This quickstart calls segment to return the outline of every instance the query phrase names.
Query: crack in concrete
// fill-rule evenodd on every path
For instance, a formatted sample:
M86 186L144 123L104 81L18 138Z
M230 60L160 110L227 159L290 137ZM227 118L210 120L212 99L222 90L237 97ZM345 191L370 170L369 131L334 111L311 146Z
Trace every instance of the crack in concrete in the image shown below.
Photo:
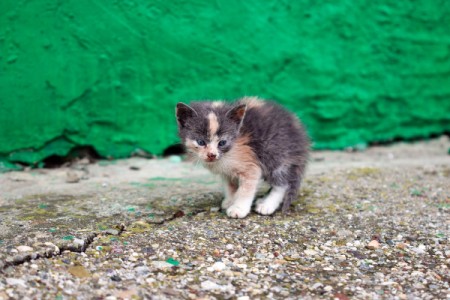
M50 242L44 243L48 248L40 252L22 254L18 254L11 257L7 257L4 261L0 261L0 273L4 271L6 268L20 265L26 262L43 258L52 258L60 255L66 251L81 253L86 251L94 241L95 238L101 234L120 236L126 229L128 225L122 224L114 226L119 231L115 234L108 233L107 231L96 232L90 233L81 243L67 244L69 245L61 244L57 245ZM173 215L158 222L153 222L145 221L149 224L160 225L188 216L193 216L206 211L204 208L199 210L195 210L187 214L181 210L176 211ZM53 252L51 248L51 247L53 247Z

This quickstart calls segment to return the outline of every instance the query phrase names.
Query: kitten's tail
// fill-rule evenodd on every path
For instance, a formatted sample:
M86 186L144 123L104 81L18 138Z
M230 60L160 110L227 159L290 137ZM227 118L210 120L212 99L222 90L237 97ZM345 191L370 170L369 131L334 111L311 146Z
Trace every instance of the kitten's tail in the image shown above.
M296 165L297 166L292 166L290 171L289 174L289 182L288 189L283 200L282 211L283 214L287 214L287 212L288 212L292 202L297 198L298 193L301 183L305 167L306 166L302 166Z

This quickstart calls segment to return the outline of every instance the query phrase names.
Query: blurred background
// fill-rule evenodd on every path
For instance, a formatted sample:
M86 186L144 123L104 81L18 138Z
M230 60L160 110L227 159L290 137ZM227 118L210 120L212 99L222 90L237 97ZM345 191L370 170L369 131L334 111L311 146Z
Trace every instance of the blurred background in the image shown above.
M417 139L448 133L450 128L450 1L441 0L357 1L259 0L239 1L233 0L153 1L135 0L111 1L67 0L63 1L47 0L19 1L1 0L0 5L0 160L3 168L11 168L16 163L39 165L44 159L53 156L65 156L72 150L88 146L100 156L116 158L130 156L137 151L159 155L178 142L174 112L176 102L203 99L235 99L245 95L254 95L278 101L297 114L305 123L317 149L364 148L372 143Z

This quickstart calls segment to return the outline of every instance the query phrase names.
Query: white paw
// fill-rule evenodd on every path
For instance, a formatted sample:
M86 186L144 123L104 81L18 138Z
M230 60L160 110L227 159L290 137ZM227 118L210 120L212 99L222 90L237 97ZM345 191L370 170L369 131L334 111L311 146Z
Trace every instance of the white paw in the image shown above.
M232 204L226 211L227 215L232 218L242 218L246 217L249 213L250 211L250 207L244 207L236 204Z
M279 203L272 201L267 201L266 197L261 199L259 199L256 203L255 211L260 214L263 215L270 215L274 213L277 209L279 205Z
M234 202L232 198L225 198L222 202L221 206L223 210L224 209L225 210L229 208L233 203Z

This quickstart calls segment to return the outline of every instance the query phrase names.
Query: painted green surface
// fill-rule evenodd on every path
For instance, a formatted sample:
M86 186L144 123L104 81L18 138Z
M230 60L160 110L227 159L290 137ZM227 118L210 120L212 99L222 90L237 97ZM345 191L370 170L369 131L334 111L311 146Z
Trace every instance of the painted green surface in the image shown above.
M450 130L450 2L442 0L322 1L253 0L125 1L57 1L45 0L23 1L1 0L0 5L0 158L12 161L36 162L52 153L64 155L74 145L93 145L102 156L127 157L136 147L159 155L165 147L177 142L175 122L173 116L175 102L193 99L235 98L245 95L256 95L277 100L296 112L307 125L317 148L339 148L400 137L405 138L422 137Z

